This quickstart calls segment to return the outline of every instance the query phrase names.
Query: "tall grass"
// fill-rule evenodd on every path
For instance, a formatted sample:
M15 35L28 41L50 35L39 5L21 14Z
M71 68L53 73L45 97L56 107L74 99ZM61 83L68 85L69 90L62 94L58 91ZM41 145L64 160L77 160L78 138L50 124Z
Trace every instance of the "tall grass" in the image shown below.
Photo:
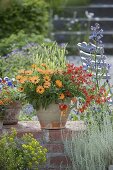
M113 124L111 121L111 120L110 116L106 116L105 118L104 116L103 125L102 123L99 127L96 122L88 127L86 131L81 133L80 133L78 137L74 134L73 135L71 140L69 141L68 139L65 143L65 147L66 151L70 158L72 162L72 169L75 170L105 170L110 166L108 165L113 164Z
M42 44L31 51L33 60L34 63L40 66L43 62L44 63L48 66L48 68L55 70L58 69L56 70L60 69L61 70L66 68L66 62L67 64L66 57L66 46L61 47L55 42L49 42L51 43L46 43Z

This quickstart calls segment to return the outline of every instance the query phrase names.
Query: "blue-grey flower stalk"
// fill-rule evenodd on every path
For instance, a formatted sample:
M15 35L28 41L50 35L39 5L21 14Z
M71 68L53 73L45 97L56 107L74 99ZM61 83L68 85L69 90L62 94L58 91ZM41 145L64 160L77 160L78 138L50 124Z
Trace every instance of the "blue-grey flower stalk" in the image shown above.
M93 73L93 77L98 87L102 85L102 84L106 85L105 84L109 87L111 95L112 95L112 92L110 88L110 83L109 81L111 77L109 73L109 72L111 65L106 63L106 57L104 53L104 46L102 40L101 40L103 36L103 31L98 23L96 23L95 26L91 26L91 35L89 37L89 43L86 42L78 43L78 47L80 52L81 59L83 66L84 69L88 71Z

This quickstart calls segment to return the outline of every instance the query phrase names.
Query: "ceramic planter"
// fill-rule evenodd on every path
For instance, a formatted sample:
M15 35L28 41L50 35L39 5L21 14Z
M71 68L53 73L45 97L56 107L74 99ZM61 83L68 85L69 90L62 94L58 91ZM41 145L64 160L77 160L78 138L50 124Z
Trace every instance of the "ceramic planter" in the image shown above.
M7 110L5 110L5 112L4 116L5 114L3 124L6 125L13 125L18 123L18 119L19 113L21 109L21 102L20 101L16 101L12 103L8 106Z
M50 104L47 108L47 109L42 108L37 111L37 116L40 123L42 129L60 129L65 128L65 125L67 121L70 110L69 104L65 104L66 108L67 109L62 109L62 111L59 107L59 104L55 104L54 103Z

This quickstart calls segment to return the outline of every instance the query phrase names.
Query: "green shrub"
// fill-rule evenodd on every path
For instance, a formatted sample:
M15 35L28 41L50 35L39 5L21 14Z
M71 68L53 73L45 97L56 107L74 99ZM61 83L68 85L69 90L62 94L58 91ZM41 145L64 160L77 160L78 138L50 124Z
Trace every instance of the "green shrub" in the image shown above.
M35 139L34 139L32 134L26 134L21 137L22 138L17 138L17 134L14 128L10 134L5 134L1 137L0 142L0 170L29 170L33 169L34 170L38 170L39 165L43 165L46 161L46 157L47 149L41 146L39 142Z
M31 33L47 35L48 31L49 23L49 18L48 7L47 3L43 0L18 0L9 0L8 2L8 6L4 8L0 9L0 38L8 37L9 36L13 33L15 34L22 30L26 33L30 35Z
M37 35L33 33L29 35L25 33L23 32L25 31L20 31L16 34L12 34L7 38L2 39L0 42L0 55L2 56L7 55L7 54L12 52L14 50L18 48L19 49L20 49L26 45L26 44L31 43L42 43L44 39L45 38L41 35Z

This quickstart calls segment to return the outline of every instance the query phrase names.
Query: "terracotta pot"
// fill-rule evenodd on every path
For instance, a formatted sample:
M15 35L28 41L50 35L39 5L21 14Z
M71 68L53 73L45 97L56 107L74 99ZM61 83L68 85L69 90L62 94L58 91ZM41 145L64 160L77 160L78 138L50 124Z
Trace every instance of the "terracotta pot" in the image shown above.
M4 121L3 120L3 125L13 125L18 123L18 119L19 113L21 109L21 102L20 101L16 101L10 104L5 112Z
M69 104L65 104L67 105L67 109L63 110L60 110L59 105L60 104L53 104L53 103L49 105L46 110L44 109L43 108L38 110L37 112L37 116L38 118L42 129L60 129L65 128L65 125L67 121L70 110Z

